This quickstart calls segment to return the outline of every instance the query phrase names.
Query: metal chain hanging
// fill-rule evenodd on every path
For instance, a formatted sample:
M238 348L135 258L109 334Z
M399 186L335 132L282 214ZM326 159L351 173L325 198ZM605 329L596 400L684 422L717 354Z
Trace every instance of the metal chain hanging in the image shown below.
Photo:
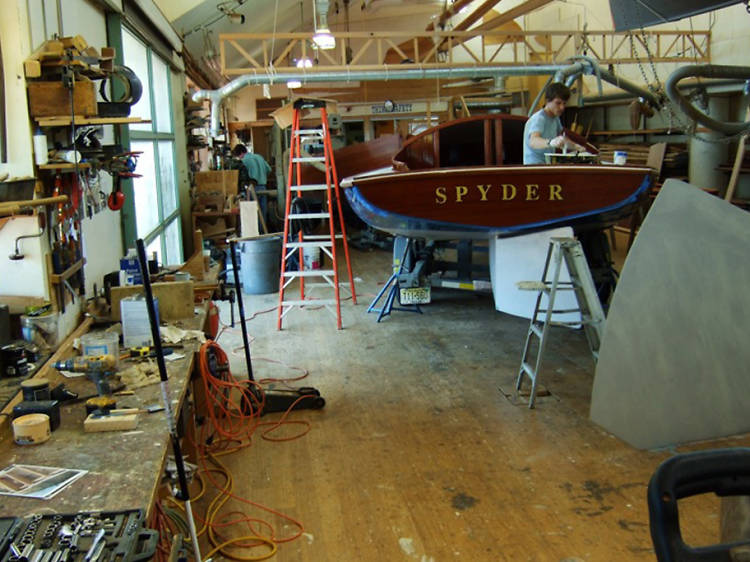
M694 121L686 121L678 111L673 101L664 95L664 104L659 111L666 111L670 131L676 122L678 128L684 129L684 133L688 138L711 144L730 144L746 134L745 130L728 136L724 136L717 138L710 138L697 135L696 132L697 123ZM648 89L655 93L665 92L664 86L658 75L653 58L644 29L640 26L642 43L645 49L650 68L656 82L656 89L649 81L641 58L637 53L634 40L633 33L629 33L629 38L631 46L631 50L638 62L638 66L644 81Z

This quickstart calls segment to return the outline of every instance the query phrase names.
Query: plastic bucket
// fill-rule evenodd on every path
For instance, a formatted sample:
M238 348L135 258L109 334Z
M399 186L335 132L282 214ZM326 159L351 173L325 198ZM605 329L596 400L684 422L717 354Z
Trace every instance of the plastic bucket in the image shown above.
M282 241L281 235L277 237L263 238L240 242L241 263L240 268L243 290L244 294L264 294L277 292L279 287L280 267Z
M320 269L321 263L320 248L316 247L311 247L303 249L303 262L304 270L316 270Z

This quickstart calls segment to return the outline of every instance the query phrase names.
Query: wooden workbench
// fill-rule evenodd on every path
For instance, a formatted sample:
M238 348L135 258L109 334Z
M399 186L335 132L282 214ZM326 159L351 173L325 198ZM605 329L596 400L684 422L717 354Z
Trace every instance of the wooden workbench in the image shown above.
M88 470L84 475L48 501L0 495L0 516L25 517L34 513L70 513L100 510L114 511L141 508L149 512L154 502L163 471L166 456L172 452L165 413L139 414L138 426L135 430L94 433L84 433L85 407L83 401L71 405L61 404L61 425L52 434L50 440L40 445L22 446L16 445L7 431L8 421L4 419L3 439L0 443L0 469L15 463ZM196 340L187 340L181 352L185 357L166 363L169 377L170 395L176 416L181 411L192 374L195 354L200 345ZM161 403L160 384L136 389L134 395L117 397L118 407L143 408L148 405ZM48 364L37 374L50 380L51 387L63 380L68 388L82 396L95 394L95 385L86 377L66 380ZM207 309L207 305L196 307L196 316L180 322L181 327L188 329L201 329L204 323ZM61 357L56 353L50 361L69 356Z

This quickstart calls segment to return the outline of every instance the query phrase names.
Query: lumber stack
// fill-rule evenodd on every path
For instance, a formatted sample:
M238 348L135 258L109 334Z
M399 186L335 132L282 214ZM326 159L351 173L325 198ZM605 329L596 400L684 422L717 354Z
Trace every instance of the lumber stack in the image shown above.
M62 67L67 66L73 67L77 77L84 76L91 79L101 79L113 70L115 53L115 49L111 47L103 47L100 54L94 47L89 46L82 36L78 35L72 37L65 37L47 40L24 61L24 71L27 79L36 78L43 78L48 79L60 74Z
M600 154L600 161L605 161L612 162L614 159L614 151L623 151L627 152L627 165L646 165L649 153L650 144L644 143L631 143L627 144L605 143L599 144ZM683 144L668 144L663 164L664 168L676 169L685 167L687 162L687 147Z

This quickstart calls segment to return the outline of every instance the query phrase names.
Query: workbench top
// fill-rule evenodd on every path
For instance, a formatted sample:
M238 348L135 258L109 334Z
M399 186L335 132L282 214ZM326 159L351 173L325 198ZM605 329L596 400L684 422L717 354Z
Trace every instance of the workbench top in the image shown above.
M0 516L25 517L35 513L70 513L100 510L114 511L139 508L150 511L160 482L166 456L171 453L170 437L165 412L139 413L138 427L134 430L84 433L85 406L83 402L72 404L63 402L60 409L61 423L47 442L39 445L18 446L6 435L0 445L0 470L12 464L24 464L87 470L87 474L75 481L49 500L43 500L0 495ZM175 416L179 415L192 373L195 353L201 344L195 339L183 342L182 358L166 362L169 378L169 390ZM149 405L162 404L160 384L135 389L134 395L117 397L117 408L144 408ZM82 396L90 395L95 392L94 384L86 376L74 379L64 379L66 387ZM196 317L180 322L184 329L199 329L205 321L207 306L196 307ZM45 373L39 373L55 385L64 378L53 369L47 369Z

